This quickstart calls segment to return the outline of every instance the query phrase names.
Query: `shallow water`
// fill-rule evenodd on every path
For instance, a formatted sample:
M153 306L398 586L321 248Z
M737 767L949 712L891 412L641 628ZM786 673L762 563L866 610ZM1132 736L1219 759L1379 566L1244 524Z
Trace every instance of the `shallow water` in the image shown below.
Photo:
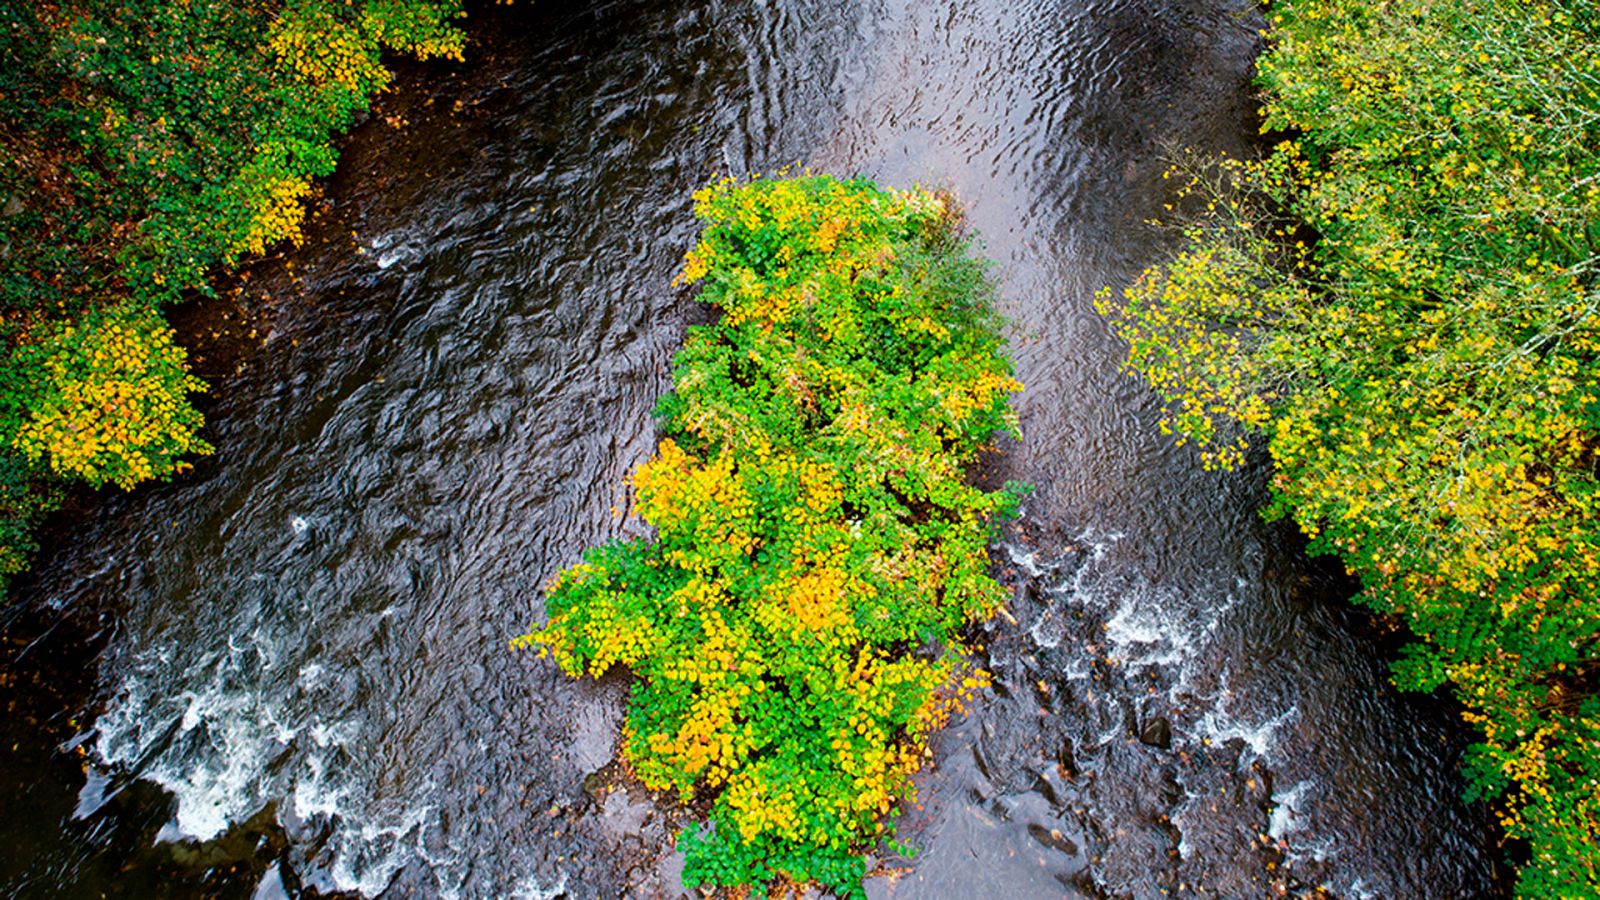
M938 740L939 757L901 831L916 858L885 857L868 888L877 897L1264 895L1322 885L1343 896L1476 896L1492 888L1485 816L1460 804L1450 712L1428 698L1399 698L1383 682L1384 649L1337 597L1348 588L1299 556L1291 534L1260 522L1261 472L1210 473L1153 427L1159 411L1146 389L1117 372L1119 347L1090 308L1096 289L1130 280L1171 237L1144 223L1164 201L1160 149L1170 142L1240 152L1253 132L1247 78L1259 20L1226 4L1187 2L776 2L479 9L471 64L412 71L406 90L355 136L311 244L244 283L277 310L261 355L216 384L209 416L219 453L177 484L104 501L21 587L9 626L8 677L23 681L42 656L84 683L25 691L52 726L23 736L5 775L14 813L0 879L9 894L277 894L304 889L375 896L674 895L670 812L627 792L595 789L612 757L624 682L575 682L505 644L540 616L539 586L589 544L633 529L620 481L652 448L650 410L694 304L666 286L693 237L688 193L715 171L769 172L789 164L952 189L995 258L1018 361L1024 434L990 473L1039 486L995 555L1017 593L1009 614L984 627L996 690Z

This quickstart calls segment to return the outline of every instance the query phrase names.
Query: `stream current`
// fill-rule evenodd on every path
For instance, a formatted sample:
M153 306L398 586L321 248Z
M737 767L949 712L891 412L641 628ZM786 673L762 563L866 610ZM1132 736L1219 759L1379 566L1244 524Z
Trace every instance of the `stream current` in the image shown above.
M1346 897L1481 897L1498 882L1485 814L1460 802L1459 735L1442 700L1398 695L1384 681L1389 644L1342 601L1350 586L1304 558L1290 530L1261 522L1262 470L1215 474L1158 432L1155 398L1116 367L1123 350L1091 309L1100 286L1127 284L1173 237L1146 223L1167 201L1163 146L1243 152L1254 135L1249 71L1262 21L1249 5L1188 0L793 0L578 4L541 0L531 8L477 8L468 64L409 68L401 90L352 139L308 245L241 283L275 312L261 351L214 383L207 416L218 453L172 484L107 498L43 554L7 612L7 685L51 659L83 682L35 735L14 718L0 891L20 896L280 896L305 891L391 897L677 896L673 813L636 791L599 789L613 760L625 680L575 681L506 643L541 617L541 584L589 545L642 527L624 516L623 476L653 449L651 410L695 304L667 286L694 236L689 193L714 173L774 172L785 165L951 189L995 260L1018 367L1023 433L988 474L1038 486L994 555L1015 598L982 632L995 688L943 734L900 835L916 856L874 858L873 897L1257 897L1318 888Z

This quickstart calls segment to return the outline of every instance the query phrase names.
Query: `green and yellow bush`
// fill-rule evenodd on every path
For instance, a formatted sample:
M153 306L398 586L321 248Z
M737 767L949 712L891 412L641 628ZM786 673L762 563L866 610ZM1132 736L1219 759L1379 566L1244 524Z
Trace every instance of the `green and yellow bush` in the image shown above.
M0 5L0 290L0 587L32 550L31 527L55 502L61 481L127 487L175 472L185 454L208 452L188 393L198 390L158 311L192 293L207 293L214 274L286 240L298 244L313 179L331 174L338 156L332 142L391 80L381 54L394 51L418 58L461 58L465 37L452 23L462 13L459 0L231 0L200 2L69 0L61 3Z
M679 278L721 312L716 323L693 327L676 358L672 391L658 405L662 436L657 453L630 476L638 511L656 536L597 546L548 585L548 624L513 643L542 646L568 674L598 676L619 665L635 673L624 732L624 756L647 787L710 802L708 822L681 834L687 884L758 885L785 878L860 894L863 849L888 835L890 815L928 754L928 738L987 678L964 661L959 629L994 613L1004 595L988 571L987 546L998 519L1015 510L1015 486L991 493L968 484L965 470L994 437L1017 430L1007 399L1017 389L983 263L974 259L944 198L924 191L883 190L866 181L809 177L715 182L694 198L703 231Z
M1294 517L1319 552L1338 552L1363 583L1362 602L1403 619L1418 638L1395 668L1397 684L1426 691L1451 683L1481 735L1465 762L1474 795L1496 799L1506 833L1525 848L1518 892L1539 897L1600 896L1600 653L1600 519L1596 518L1600 470L1600 320L1600 17L1591 1L1425 0L1400 5L1353 0L1289 0L1271 5L1270 47L1258 62L1265 126L1279 141L1262 160L1183 161L1180 212L1190 224L1177 257L1146 272L1119 303L1101 302L1131 349L1129 364L1171 402L1167 426L1204 446L1210 462L1236 465L1250 439L1264 440L1273 462L1271 515Z
M184 351L174 343L171 330L155 312L135 305L88 313L49 338L22 346L16 355L17 367L0 373L13 378L20 369L29 377L0 382L0 431L12 436L12 448L31 464L46 464L54 475L81 479L94 487L114 483L125 488L179 468L184 455L212 450L197 434L202 419L187 401L188 392L204 390L205 385L186 371Z

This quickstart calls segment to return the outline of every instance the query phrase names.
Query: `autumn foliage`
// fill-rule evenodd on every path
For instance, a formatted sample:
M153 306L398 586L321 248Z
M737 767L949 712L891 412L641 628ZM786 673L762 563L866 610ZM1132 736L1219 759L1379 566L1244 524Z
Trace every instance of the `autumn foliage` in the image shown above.
M176 472L184 455L208 452L190 394L205 387L191 375L160 310L195 292L205 293L215 273L285 241L298 243L313 179L331 173L337 156L331 142L390 80L383 52L460 59L465 36L451 23L460 13L458 0L223 0L131 0L119 3L72 0L46 4L10 3L0 9L0 290L0 584L25 564L33 525L55 501L61 482L131 486Z
M1293 517L1318 551L1340 553L1363 584L1361 601L1402 619L1418 637L1395 668L1397 684L1424 691L1451 684L1480 736L1465 762L1474 795L1493 799L1522 869L1518 888L1525 897L1600 896L1600 592L1600 369L1600 16L1589 1L1435 0L1405 4L1292 0L1272 5L1269 49L1258 63L1266 131L1280 140L1262 160L1181 159L1176 215L1189 223L1180 253L1102 307L1131 348L1129 364L1171 402L1166 425L1224 466L1239 463L1249 442L1264 442L1273 462L1271 515Z
M516 643L543 647L574 677L626 666L636 675L625 724L624 755L647 787L709 801L709 820L681 834L688 884L760 885L779 878L818 882L851 896L861 892L862 851L888 835L893 812L928 754L928 737L986 678L965 663L957 630L994 612L1004 595L988 571L987 545L998 518L1012 512L1016 490L989 492L968 484L966 469L986 443L1017 428L1007 398L1021 387L1013 378L983 264L971 257L945 199L930 192L883 190L868 182L805 177L716 182L696 194L696 213L705 226L679 277L722 313L714 324L693 327L676 358L673 391L658 404L662 436L657 453L630 476L637 511L656 536L598 546L550 582L546 624Z

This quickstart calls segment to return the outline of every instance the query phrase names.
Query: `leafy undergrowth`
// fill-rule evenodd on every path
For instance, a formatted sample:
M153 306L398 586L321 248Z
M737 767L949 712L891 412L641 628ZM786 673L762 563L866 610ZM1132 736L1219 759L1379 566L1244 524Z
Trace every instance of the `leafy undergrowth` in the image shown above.
M1017 390L986 274L942 196L881 189L866 181L809 177L715 182L694 198L703 231L679 278L722 312L716 323L693 327L675 360L674 390L659 402L660 448L630 479L640 514L657 536L594 547L548 585L548 624L513 643L544 646L573 677L626 665L635 675L624 732L624 756L647 787L710 801L709 821L680 835L687 884L760 885L784 878L860 895L864 850L892 833L892 813L928 753L928 738L987 678L964 662L957 630L994 613L1003 593L989 573L987 546L998 520L1015 512L1018 486L990 493L968 484L965 470L990 441L1017 428L1008 397Z
M66 0L58 3L9 3L0 8L0 584L26 564L35 523L56 503L62 483L130 486L180 471L184 456L208 452L189 393L204 388L191 374L161 310L192 292L206 292L212 275L286 240L297 244L312 180L332 172L337 155L331 143L390 81L381 53L460 59L465 37L454 25L460 0L123 0Z
M1258 63L1266 127L1287 136L1261 161L1187 161L1188 239L1174 261L1147 271L1119 305L1102 304L1131 346L1130 365L1173 403L1167 425L1204 446L1212 462L1235 464L1251 436L1265 437L1274 465L1272 514L1293 516L1320 552L1337 552L1363 581L1362 603L1402 618L1420 639L1394 668L1398 685L1427 691L1451 683L1481 735L1465 762L1473 795L1496 799L1502 825L1524 850L1518 891L1536 897L1600 896L1600 486L1600 25L1592 0L1427 0L1399 5L1350 0L1288 1L1273 4L1270 48Z

